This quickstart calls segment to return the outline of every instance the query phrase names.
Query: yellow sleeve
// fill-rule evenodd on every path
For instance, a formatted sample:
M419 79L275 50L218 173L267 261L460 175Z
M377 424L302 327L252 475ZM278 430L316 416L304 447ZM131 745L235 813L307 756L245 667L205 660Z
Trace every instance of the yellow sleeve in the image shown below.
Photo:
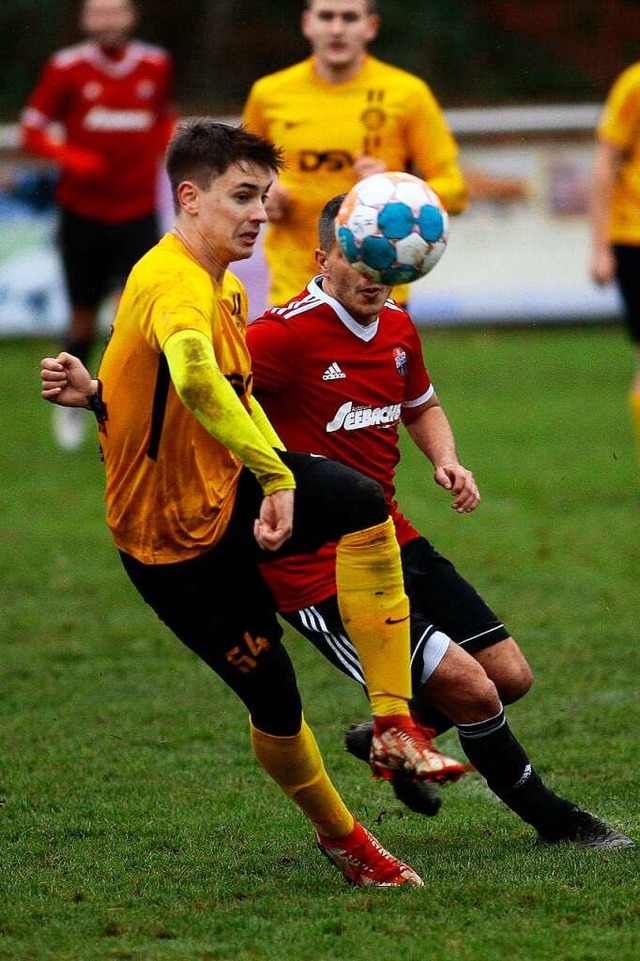
M253 134L264 137L268 136L267 124L264 118L256 83L250 90L248 98L244 106L242 116L242 124Z
M449 214L456 215L462 213L468 205L468 199L467 186L461 170L456 160L451 160L445 163L428 178L429 183L441 198Z
M286 446L281 440L260 404L252 395L249 401L250 407L250 413L253 421L271 446L281 450L286 450Z
M219 369L211 343L199 330L182 330L171 335L164 344L164 351L173 383L179 398L213 437L228 448L254 473L266 496L279 490L295 489L294 476L274 451L269 440L240 401L232 387Z
M617 79L610 90L597 131L600 138L610 142L621 149L626 150L633 146L634 139L637 135L638 125L640 121L640 65L636 64L623 72Z
M409 144L409 155L418 168L421 174L433 187L441 198L449 214L459 214L466 208L468 200L466 184L458 162L458 147L439 104L428 86L421 82L419 87L413 89L407 99L406 127Z

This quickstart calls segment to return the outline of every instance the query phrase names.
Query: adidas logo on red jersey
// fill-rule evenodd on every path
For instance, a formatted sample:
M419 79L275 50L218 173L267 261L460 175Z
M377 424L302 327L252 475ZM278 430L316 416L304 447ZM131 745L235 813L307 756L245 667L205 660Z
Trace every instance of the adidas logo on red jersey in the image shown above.
M322 378L325 381L341 379L346 379L346 376L337 362L333 362L325 371Z

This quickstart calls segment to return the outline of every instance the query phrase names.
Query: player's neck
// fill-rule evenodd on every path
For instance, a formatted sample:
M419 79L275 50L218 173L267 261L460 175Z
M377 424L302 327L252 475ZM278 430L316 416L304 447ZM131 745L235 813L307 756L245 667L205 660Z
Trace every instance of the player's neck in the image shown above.
M126 54L129 43L129 39L124 39L116 45L107 45L99 43L98 45L102 54L110 60L117 62L123 59Z
M348 82L358 75L364 64L366 57L366 51L355 61L341 65L332 65L314 56L313 61L314 71L319 78L326 83L338 85Z
M197 233L182 228L175 223L171 231L180 241L192 257L217 283L221 284L229 264L220 262L212 251Z

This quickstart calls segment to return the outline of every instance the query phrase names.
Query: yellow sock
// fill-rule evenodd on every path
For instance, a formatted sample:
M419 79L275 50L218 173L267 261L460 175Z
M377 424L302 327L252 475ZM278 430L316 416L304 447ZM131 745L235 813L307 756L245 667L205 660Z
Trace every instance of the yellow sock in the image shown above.
M640 462L640 392L632 391L629 395L629 404L635 433L636 445L639 460Z
M329 837L343 837L352 831L355 821L327 775L315 737L303 718L301 731L298 735L287 737L277 737L263 732L251 725L251 737L254 753L264 770L299 807L322 835Z
M344 535L338 543L336 554L336 574L339 608L344 625L357 650L364 674L373 714L381 716L409 715L408 701L411 691L409 615L409 603L404 591L401 562L393 521L389 518L384 523L353 534Z

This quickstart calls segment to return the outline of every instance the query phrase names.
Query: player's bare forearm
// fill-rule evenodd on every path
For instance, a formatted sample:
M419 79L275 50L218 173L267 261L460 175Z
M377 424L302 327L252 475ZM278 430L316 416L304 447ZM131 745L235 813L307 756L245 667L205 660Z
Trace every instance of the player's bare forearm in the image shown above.
M591 277L598 286L610 283L615 279L616 269L615 259L608 235L608 224L612 190L618 173L621 160L621 152L612 144L602 141L597 144L592 187L589 208L589 217L592 239L592 257L590 267Z
M447 417L436 398L432 398L416 417L406 425L412 440L431 462L434 468L434 481L452 495L452 508L462 514L471 513L480 503L480 495L473 473L460 463L457 452L454 435Z

